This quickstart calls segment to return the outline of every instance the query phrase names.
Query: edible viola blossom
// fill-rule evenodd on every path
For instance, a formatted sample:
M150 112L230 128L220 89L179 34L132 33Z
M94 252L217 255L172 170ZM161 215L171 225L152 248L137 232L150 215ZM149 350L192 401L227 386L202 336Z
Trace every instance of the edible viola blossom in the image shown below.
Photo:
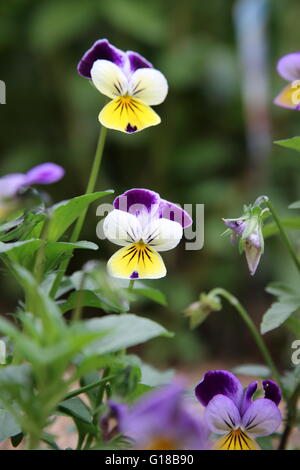
M281 398L281 391L277 384L271 380L263 380L263 387L265 394L264 398L259 398L253 401L252 398L257 388L258 383L252 381L244 391L239 379L229 372L224 370L208 371L201 382L196 386L195 391L196 397L205 408L205 416L206 423L210 430L217 434L224 435L215 444L215 449L222 450L259 450L259 445L253 440L257 437L270 435L275 432L281 423L282 418L278 408Z
M183 235L183 228L190 226L192 221L188 213L176 205L160 198L159 194L153 191L145 189L131 189L115 199L113 204L114 208L105 218L103 228L105 236L112 242L123 247L110 258L107 265L109 274L117 278L132 279L156 279L166 276L166 270L163 260L158 252L169 250L177 246Z
M277 70L280 76L284 79L290 83L283 88L283 89L275 99L274 104L282 107L296 110L300 110L300 52L296 52L294 53L290 53L282 57L278 62L277 66Z
M119 418L119 430L133 440L135 449L152 450L206 450L209 446L209 431L199 413L198 418L191 410L188 403L184 400L182 384L177 383L172 383L171 385L165 386L149 393L144 396L129 410L122 409L118 414Z
M52 163L45 163L34 167L26 173L15 173L6 175L0 178L0 217L7 215L10 211L10 209L14 208L16 204L16 198L21 190L25 189L25 188L34 184L51 184L60 180L64 175L64 169L59 165Z
M223 219L223 221L228 228L232 231L232 239L233 243L239 236L241 240L241 247L245 252L245 254L249 270L251 275L254 275L256 271L262 255L264 250L264 241L262 233L261 225L260 221L258 217L255 216L247 220L242 219L244 218L236 219Z
M151 126L159 124L162 120L149 106L161 104L166 98L168 91L168 82L161 72L153 68L152 64L136 52L130 51L125 52L111 45L107 39L100 39L86 52L80 61L77 69L80 75L91 80L97 89L111 100L101 111L99 115L99 120L102 125L108 128L117 130L127 133L134 133Z

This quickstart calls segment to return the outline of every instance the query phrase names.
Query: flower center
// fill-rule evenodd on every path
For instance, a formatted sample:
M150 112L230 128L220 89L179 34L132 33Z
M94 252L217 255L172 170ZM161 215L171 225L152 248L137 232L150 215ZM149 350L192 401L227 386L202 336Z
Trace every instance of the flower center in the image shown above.
M242 429L238 428L229 432L228 434L218 440L215 445L215 450L259 450L259 447L257 445Z
M148 446L147 446L146 450L174 450L178 449L178 448L174 440L173 441L170 437L164 436L158 436L151 441L150 441Z

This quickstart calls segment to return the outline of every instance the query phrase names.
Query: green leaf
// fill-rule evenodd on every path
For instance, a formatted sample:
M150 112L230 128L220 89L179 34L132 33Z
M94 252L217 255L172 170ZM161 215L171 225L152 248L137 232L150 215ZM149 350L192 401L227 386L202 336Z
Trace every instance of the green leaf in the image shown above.
M300 137L298 136L294 136L296 137L292 137L292 138L275 141L274 143L280 146L296 150L300 152Z
M283 226L288 229L293 230L300 230L300 217L288 217L290 218L286 218L280 219ZM264 238L267 238L276 234L280 232L279 231L278 227L274 222L264 225L263 230L263 234Z
M274 302L271 306L266 312L263 317L260 329L262 334L264 334L277 328L283 324L295 311L297 311L300 306L300 297L292 298L284 300L280 302Z
M79 397L77 397L61 402L58 406L58 410L63 413L74 418L76 418L88 424L92 423L92 418L90 410L85 404Z
M4 441L9 438L13 436L15 436L21 433L21 429L20 427L11 413L0 407L0 442Z
M163 385L170 383L172 379L174 376L174 371L175 370L171 369L165 371L161 371L148 364L142 363L141 366L142 377L141 378L141 383L148 386L155 387Z
M163 306L167 306L167 302L166 297L160 290L154 288L150 288L146 285L141 282L136 282L134 286L134 290L132 292L133 294L137 293L144 296L157 303Z
M21 265L25 266L31 261L33 256L37 250L41 242L40 240L36 239L31 239L29 240L16 242L6 243L0 242L0 255L5 254L9 257L11 261Z
M126 314L122 315L109 315L102 318L96 318L86 321L85 324L87 328L94 331L101 330L108 331L107 335L98 341L96 341L85 350L85 354L105 354L117 351L143 343L153 338L160 336L171 337L172 333L168 332L164 327L153 321L133 314Z
M98 308L105 311L112 312L120 312L120 308L119 305L113 305L110 301L105 299L101 294L95 293L89 290L80 290L71 293L67 300L60 304L60 307L62 314L75 308L79 300L82 306L86 306L91 307Z
M57 204L50 209L51 213L51 217L49 225L48 234L48 241L55 241L59 239L70 226L91 203L114 192L111 190L106 191L98 192L77 197L73 198L69 200L63 201Z
M297 201L289 205L289 209L300 209L300 201Z
M243 365L235 367L232 371L237 374L250 376L263 378L267 378L271 376L272 374L269 368L263 365L251 364L245 364L247 365Z
M98 250L98 246L94 243L86 241L79 241L74 243L62 242L47 242L45 249L45 256L46 260L45 265L45 270L48 271L54 268L60 261L62 256L73 251L75 249L83 249Z

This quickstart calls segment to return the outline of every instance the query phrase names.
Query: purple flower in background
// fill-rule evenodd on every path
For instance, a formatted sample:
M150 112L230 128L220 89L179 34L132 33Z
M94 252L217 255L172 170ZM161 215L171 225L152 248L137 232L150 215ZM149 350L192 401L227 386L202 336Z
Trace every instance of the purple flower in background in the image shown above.
M149 393L142 397L136 405L131 409L121 414L120 425L120 430L134 441L136 449L163 450L206 450L209 446L209 432L201 417L197 417L192 413L184 399L182 386L178 383L174 383Z
M107 39L100 39L84 54L77 67L79 74L86 78L91 79L96 88L104 95L112 99L102 110L99 115L99 121L105 127L131 134L151 126L161 123L160 117L154 112L150 106L160 104L165 100L168 90L167 80L161 72L153 68L152 64L136 52L130 51L125 52L111 45Z
M108 271L112 276L127 279L157 279L166 275L166 269L163 261L158 252L169 250L177 246L183 235L183 228L190 226L192 221L188 213L176 205L161 198L158 193L145 189L131 189L115 199L114 204L115 209L108 214L104 221L103 229L106 237L112 242L123 247L114 254L108 262Z
M283 88L283 89L275 99L273 104L283 107L296 110L300 110L300 52L296 52L294 53L290 53L282 57L278 62L277 66L277 70L280 76L284 79L290 83Z
M53 163L45 163L32 168L26 173L17 173L9 174L0 178L0 216L4 216L11 211L9 209L14 207L14 199L22 189L23 189L34 184L50 184L59 181L64 175L64 169L60 166Z
M262 233L260 219L256 216L247 219L242 217L239 219L223 219L223 221L228 228L232 231L232 241L235 242L237 238L240 238L242 242L242 248L245 252L247 262L249 270L251 275L255 274L257 268L264 250L264 242Z
M259 450L258 444L252 439L257 437L270 435L276 431L282 420L278 405L281 399L281 391L277 384L271 380L264 380L263 383L265 394L264 398L260 398L253 401L252 398L257 388L257 382L251 382L244 391L241 383L232 373L222 370L208 371L202 380L195 389L196 397L205 408L205 420L210 430L214 433L224 435L215 443L215 448L219 450Z

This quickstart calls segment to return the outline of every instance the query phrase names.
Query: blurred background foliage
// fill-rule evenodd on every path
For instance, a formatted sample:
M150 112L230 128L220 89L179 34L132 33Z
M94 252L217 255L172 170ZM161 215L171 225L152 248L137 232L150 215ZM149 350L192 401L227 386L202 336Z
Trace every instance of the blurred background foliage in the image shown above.
M131 187L147 187L158 191L164 198L180 203L205 203L205 243L202 251L184 251L184 244L164 256L169 271L166 278L152 284L165 292L170 303L167 309L148 303L133 306L135 311L141 310L177 333L175 341L163 339L145 346L142 352L148 361L162 366L171 365L195 367L212 357L236 362L262 361L255 351L251 336L229 306L212 315L198 331L190 332L181 311L198 298L199 293L221 285L240 298L258 324L272 298L263 291L268 281L293 279L294 269L276 238L268 240L265 253L255 278L250 278L245 260L222 234L224 230L221 217L240 217L243 204L251 202L261 193L271 196L283 215L288 215L287 204L299 198L299 156L292 151L271 145L271 141L298 134L299 114L273 107L272 100L284 84L276 72L276 62L281 55L300 49L299 0L263 0L263 12L257 15L257 25L264 30L262 47L266 49L263 66L267 93L263 118L260 109L247 109L243 95L243 79L251 72L244 63L237 28L248 44L255 60L255 29L243 27L243 22L248 19L247 7L241 18L235 7L242 2L218 0L203 2L196 0L86 0L2 0L0 7L0 34L1 78L7 85L7 104L1 107L1 174L25 171L38 163L53 161L66 167L66 177L48 190L54 202L83 193L94 154L98 131L97 115L104 103L104 98L76 72L77 62L96 39L105 37L120 49L139 51L167 76L171 88L167 100L158 110L162 118L162 125L132 136L109 132L98 190L114 188L118 194ZM18 291L2 273L0 288L0 309L2 313L15 310ZM275 331L267 337L280 364L289 364L290 338ZM92 207L81 238L96 241L96 206ZM251 122L262 122L265 143L258 152L254 150L260 127L249 136L249 112ZM77 253L70 270L75 270L95 254ZM99 257L107 259L116 248L105 241L100 246ZM249 84L255 97L256 84L255 79Z

